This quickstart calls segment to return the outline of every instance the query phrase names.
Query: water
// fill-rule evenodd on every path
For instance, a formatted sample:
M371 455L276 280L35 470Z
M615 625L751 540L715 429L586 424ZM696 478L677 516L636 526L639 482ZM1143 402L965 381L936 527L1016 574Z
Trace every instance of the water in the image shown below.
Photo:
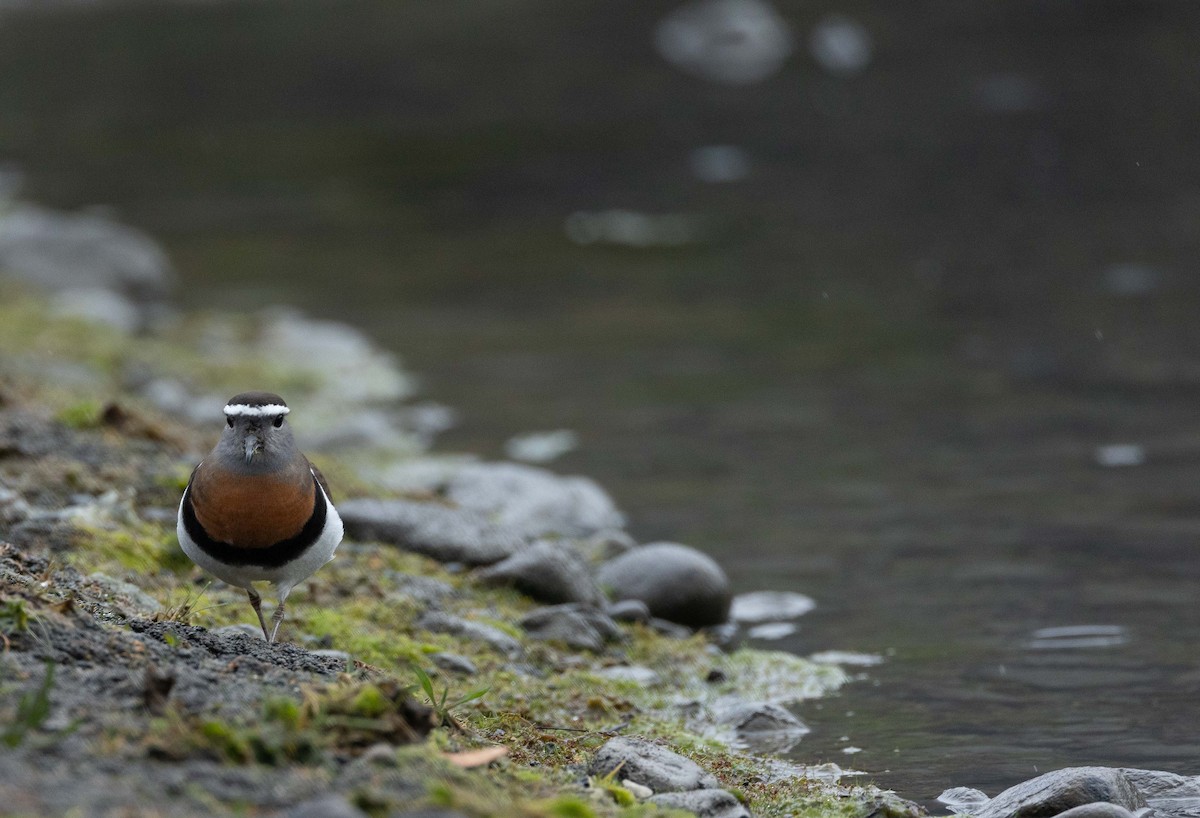
M838 696L799 709L812 730L794 756L869 771L876 781L927 804L946 786L971 785L992 792L1047 769L1086 762L1196 772L1200 671L1196 664L1200 445L1199 289L1190 277L1197 247L1196 130L1177 126L1200 68L1190 7L1053 4L1027 8L961 0L926 15L862 3L854 17L871 36L871 60L858 75L829 75L800 53L762 85L730 89L679 74L654 55L653 30L669 6L487 2L292 2L126 6L0 17L0 154L27 168L30 195L63 208L105 203L165 240L181 272L180 299L191 308L245 309L282 301L361 325L423 375L426 395L460 409L464 421L438 445L499 456L513 434L571 429L578 443L554 468L597 476L628 512L639 540L671 538L706 548L726 565L738 589L799 590L818 603L775 648L875 652L887 658ZM621 224L700 227L687 242L578 242L567 235L568 216L636 213ZM694 175L696 149L732 145L744 164L719 185ZM826 11L779 4L801 44ZM1092 626L1090 641L1040 630Z

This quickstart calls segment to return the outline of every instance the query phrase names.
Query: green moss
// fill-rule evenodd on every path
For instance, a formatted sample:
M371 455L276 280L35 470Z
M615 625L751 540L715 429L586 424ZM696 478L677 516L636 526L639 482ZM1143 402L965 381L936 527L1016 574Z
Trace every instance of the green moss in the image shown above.
M67 426L76 429L87 429L99 427L102 423L103 407L99 402L92 400L85 400L63 408L57 415L57 420Z
M389 703L382 693L376 686L367 683L358 693L353 700L352 707L354 714L367 718L377 718L387 711L389 707Z
M224 759L237 763L246 763L253 757L249 743L239 733L234 727L221 721L209 720L201 724L199 730L199 736Z
M190 572L194 566L179 546L173 529L141 521L130 521L120 527L80 526L81 534L69 557L70 562L82 572L89 573L98 571L116 574L124 573L123 569L137 573L142 579L166 573L178 576Z
M556 818L596 818L596 814L591 805L575 796L562 796L549 802L545 806L545 813Z
M27 630L29 622L29 616L23 600L19 599L0 600L0 633L11 634Z

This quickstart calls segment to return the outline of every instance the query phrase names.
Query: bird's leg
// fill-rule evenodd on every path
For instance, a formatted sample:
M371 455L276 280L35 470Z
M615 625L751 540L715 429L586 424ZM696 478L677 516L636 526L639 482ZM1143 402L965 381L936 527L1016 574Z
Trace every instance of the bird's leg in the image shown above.
M284 618L285 608L284 602L282 599L275 609L272 615L273 626L268 641L272 643L275 642L276 635Z
M261 596L252 588L247 588L247 593L251 604L256 614L265 638L270 642L270 638L261 609Z

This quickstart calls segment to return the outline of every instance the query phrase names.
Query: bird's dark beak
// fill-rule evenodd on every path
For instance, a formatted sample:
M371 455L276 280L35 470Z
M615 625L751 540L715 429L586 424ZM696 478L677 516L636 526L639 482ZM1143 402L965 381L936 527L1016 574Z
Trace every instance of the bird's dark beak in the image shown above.
M244 450L246 461L249 464L255 454L261 452L263 447L261 438L257 429L251 429L246 434L243 441Z

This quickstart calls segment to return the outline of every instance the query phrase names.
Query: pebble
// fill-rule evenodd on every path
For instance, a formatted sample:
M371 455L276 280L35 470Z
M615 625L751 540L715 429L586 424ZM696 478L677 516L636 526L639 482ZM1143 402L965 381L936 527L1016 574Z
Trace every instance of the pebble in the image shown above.
M691 791L701 789L715 789L718 785L717 780L693 761L664 747L643 739L627 737L617 737L610 740L598 750L588 768L589 775L607 776L619 767L621 776L651 789L658 793Z
M653 795L654 791L650 788L626 778L622 780L622 786L630 792L633 796L639 800L645 800Z
M433 632L448 633L481 642L508 656L513 656L521 652L521 645L516 639L494 626L435 611L424 614L417 622L417 627Z
M605 608L606 613L615 620L624 622L649 623L651 619L649 609L643 600L627 599L608 604Z
M729 792L721 789L706 789L697 791L665 793L652 796L647 801L662 807L685 810L691 812L700 818L750 818L750 811Z
M602 651L606 643L620 637L620 631L615 622L602 611L582 605L566 604L539 608L522 617L519 623L533 640L562 642L572 649L581 650Z
M473 675L477 673L477 667L467 658L457 654L442 652L432 654L430 658L438 668L451 672L466 675Z
M476 573L475 579L488 586L504 585L513 587L535 600L551 604L574 603L597 605L602 601L603 596L584 558L570 542L562 541L540 540L527 548L499 562Z
M721 624L727 620L731 603L731 595L729 581L723 570L712 558L689 546L666 542L649 544L635 549L602 565L596 578L615 600L639 599L645 602L652 616L694 628Z
M775 622L797 618L813 610L817 605L812 598L799 593L784 591L756 591L737 595L733 598L729 613L730 619L739 623L752 624Z
M341 795L332 793L297 804L284 813L284 818L367 818L366 814L351 804Z

